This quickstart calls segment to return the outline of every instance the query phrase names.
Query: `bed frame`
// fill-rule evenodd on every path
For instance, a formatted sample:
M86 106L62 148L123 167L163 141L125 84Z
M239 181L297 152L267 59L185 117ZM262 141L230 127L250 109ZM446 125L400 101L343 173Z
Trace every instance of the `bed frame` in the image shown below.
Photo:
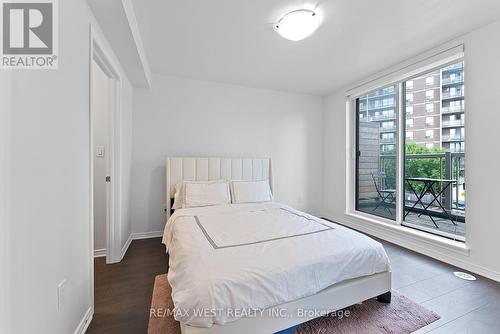
M380 302L388 303L391 299L391 271L371 275L349 280L333 285L311 296L275 306L258 313L256 317L243 318L223 325L214 325L210 328L203 328L180 324L182 334L234 334L275 333L315 318L314 314L298 316L296 310L300 309L310 311L327 311L331 312L377 297ZM271 163L270 159L264 158L228 158L206 157L169 157L166 162L166 219L170 218L172 201L175 193L175 185L180 182L185 181L232 180L269 180L271 188L273 188ZM284 313L288 316L280 317L275 316Z

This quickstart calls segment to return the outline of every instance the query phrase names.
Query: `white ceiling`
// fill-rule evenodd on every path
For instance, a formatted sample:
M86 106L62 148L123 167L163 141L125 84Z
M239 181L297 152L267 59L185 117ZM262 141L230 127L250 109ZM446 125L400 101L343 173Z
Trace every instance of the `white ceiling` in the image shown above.
M500 18L500 0L321 0L315 3L292 0L164 0L143 0L134 4L137 20L152 72L255 87L323 95L351 83L481 26ZM284 12L303 7L316 9L322 17L322 25L311 37L299 42L286 41L273 31L273 24Z

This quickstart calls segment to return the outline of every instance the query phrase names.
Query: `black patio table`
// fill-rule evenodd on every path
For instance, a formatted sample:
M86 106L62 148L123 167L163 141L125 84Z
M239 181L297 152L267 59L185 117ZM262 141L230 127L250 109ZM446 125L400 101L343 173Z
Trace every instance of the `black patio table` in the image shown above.
M408 209L404 217L405 217L409 214L411 210L415 208L417 204L421 203L423 211L417 216L419 217L423 214L427 215L439 230L439 227L434 219L433 219L431 211L429 209L432 204L436 202L441 209L446 218L450 220L455 226L457 225L448 212L443 206L439 199L441 195L451 184L456 183L456 180L448 179L424 178L414 177L406 178L406 180L408 185L417 198L417 200L410 209ZM423 188L418 194L411 182L418 182L423 184ZM422 200L426 194L432 194L433 199L430 203L424 204ZM441 185L440 191L436 193L434 189L434 185L439 184Z

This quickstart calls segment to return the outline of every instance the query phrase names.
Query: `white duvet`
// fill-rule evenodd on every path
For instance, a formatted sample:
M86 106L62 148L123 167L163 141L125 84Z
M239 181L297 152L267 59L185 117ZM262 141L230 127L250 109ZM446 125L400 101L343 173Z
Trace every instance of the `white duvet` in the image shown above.
M314 294L340 281L390 270L388 258L381 244L366 236L336 224L309 215L277 203L260 204L237 204L177 210L166 224L163 239L169 253L169 266L168 279L172 288L172 296L175 308L174 313L176 320L189 325L207 327L236 320L245 315L248 310L263 309Z

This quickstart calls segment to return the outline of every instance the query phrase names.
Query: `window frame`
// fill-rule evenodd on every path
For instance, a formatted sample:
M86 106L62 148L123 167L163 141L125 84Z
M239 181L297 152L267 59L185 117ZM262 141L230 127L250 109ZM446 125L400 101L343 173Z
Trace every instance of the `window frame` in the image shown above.
M426 113L433 113L434 111L434 102L426 102L425 105L425 109ZM428 106L430 106L432 107L428 109Z
M435 94L434 89L427 89L425 95L425 97L426 101L431 100L435 98ZM427 94L430 93L432 94Z
M426 116L425 119L425 123L426 127L434 127L434 123L435 123L434 121L435 117L433 116Z
M459 53L456 53L451 56L440 59L431 64L424 64L420 67L416 66L417 62L411 66L412 70L405 73L395 71L392 73L398 73L391 79L389 75L386 81L379 79L373 81L377 82L377 86L372 85L364 90L360 89L363 85L357 86L358 91L354 94L346 91L346 109L347 123L346 144L349 154L346 160L346 207L345 214L358 218L363 218L369 221L375 221L379 223L393 225L403 227L403 214L402 206L404 198L404 181L401 179L404 174L404 156L405 144L407 140L406 135L407 128L406 123L406 109L405 111L407 93L405 87L405 82L421 77L448 66L460 62L464 62L464 71L466 67L463 50ZM358 211L356 207L356 199L358 195L358 188L357 183L358 175L358 166L359 162L357 158L358 146L358 133L357 128L359 120L359 114L357 111L357 99L374 91L393 84L397 88L395 112L397 114L396 135L396 144L397 149L396 162L396 188L397 192L396 209L396 219L392 220ZM449 238L421 231L416 232L427 238L449 240ZM408 229L407 233L416 233L415 230ZM457 243L464 244L464 241L457 239ZM426 89L423 91L434 90L436 89ZM460 103L465 105L465 100ZM465 138L463 144L465 147ZM463 49L463 45L459 46Z

